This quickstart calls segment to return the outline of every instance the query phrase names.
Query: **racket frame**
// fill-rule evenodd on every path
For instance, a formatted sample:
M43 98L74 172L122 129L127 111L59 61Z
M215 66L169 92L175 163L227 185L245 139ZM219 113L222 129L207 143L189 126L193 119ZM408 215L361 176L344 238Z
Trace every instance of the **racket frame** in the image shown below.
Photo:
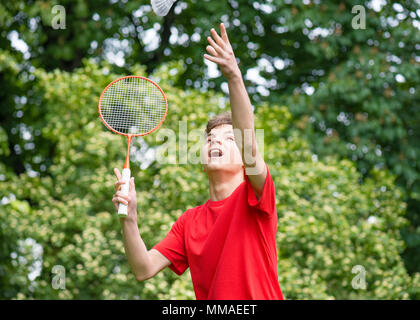
M164 121L166 117L167 113L167 100L166 96L161 88L153 81L147 78L140 76L125 76L112 81L102 92L99 101L98 108L99 114L102 121L105 125L107 128L116 133L121 135L135 137L139 136L143 136L151 133L158 129ZM164 98L165 104L165 112L160 122L151 130L145 133L133 134L124 133L117 131L110 126L108 124L102 115L101 108L101 104L103 97L105 93L108 89L111 86L115 83L122 80L126 79L128 78L138 78L149 82L153 84L161 93Z
M113 132L127 137L127 150L125 162L124 167L122 174L122 180L126 183L122 185L122 192L124 195L128 195L128 191L130 176L130 160L129 158L131 141L132 137L144 136L153 132L159 128L165 120L167 113L167 100L166 96L161 88L153 81L147 78L140 76L125 76L117 79L113 81L103 90L99 99L98 108L99 113L101 120L109 130L113 131ZM153 84L161 93L164 99L165 103L165 112L160 122L151 130L145 133L134 134L128 133L123 133L116 130L111 127L105 120L102 114L101 109L101 104L104 94L114 83L128 78L138 78L149 82ZM127 216L127 206L120 203L118 214L121 216Z

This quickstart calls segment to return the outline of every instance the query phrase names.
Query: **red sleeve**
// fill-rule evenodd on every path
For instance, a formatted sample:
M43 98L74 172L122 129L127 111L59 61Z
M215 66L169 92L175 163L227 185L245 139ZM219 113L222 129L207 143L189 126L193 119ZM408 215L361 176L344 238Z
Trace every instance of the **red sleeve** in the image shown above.
M258 210L258 212L262 214L262 217L269 218L277 214L276 210L275 197L275 190L274 183L268 169L268 166L266 165L267 174L262 193L260 199L257 199L253 188L247 176L245 176L246 183L247 185L248 201L248 205Z
M152 248L157 250L167 258L171 263L169 266L170 269L180 276L189 267L185 248L184 233L184 227L186 215L185 214L181 215L173 225L171 229L164 239Z

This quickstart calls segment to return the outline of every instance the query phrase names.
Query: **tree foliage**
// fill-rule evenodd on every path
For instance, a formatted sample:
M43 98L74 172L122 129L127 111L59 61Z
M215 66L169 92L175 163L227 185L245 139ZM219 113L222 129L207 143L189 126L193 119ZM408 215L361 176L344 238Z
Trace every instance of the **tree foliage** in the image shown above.
M114 63L111 69L118 73L127 73L134 64L143 64L150 73L163 63L182 60L186 64L174 85L180 88L215 89L223 88L223 78L215 71L210 72L202 57L210 27L216 27L221 20L225 23L252 98L258 104L262 101L277 104L280 100L289 107L296 125L305 133L312 151L320 157L336 154L355 162L364 179L373 168L387 168L397 176L396 183L404 189L407 216L411 223L402 230L407 247L404 253L405 262L410 272L420 271L420 176L419 113L415 111L419 101L419 53L419 2L410 0L378 2L349 0L327 1L274 0L263 2L251 0L205 1L191 0L178 0L165 18L154 16L148 0L117 1L97 0L26 1L16 0L0 4L0 46L12 54L18 62L51 71L56 68L69 71L81 66L84 58L92 58L96 61L109 60ZM25 172L26 156L13 148L19 141L9 132L16 124L16 119L10 116L16 111L9 92L20 89L24 97L30 88L11 88L10 75L2 74L1 83L3 89L1 103L2 124L8 136L10 155L7 160L17 173ZM66 8L66 29L51 28L53 16L52 8L59 4ZM351 12L354 5L362 5L366 10L366 29L358 29L351 26L356 14ZM28 47L23 55L13 44L13 37L23 40ZM44 155L43 162L51 163L53 150L53 146Z
M14 91L8 92L12 100L27 92L13 116L16 120L15 144L19 144L28 164L24 172L16 173L6 160L11 153L9 138L4 129L0 133L0 151L5 155L0 178L0 238L2 242L0 276L1 298L74 299L193 299L194 295L188 271L180 278L167 269L152 279L138 283L130 271L124 253L120 224L111 202L114 178L112 168L122 166L126 140L108 131L98 119L97 103L102 87L117 77L108 64L85 60L83 66L71 72L33 68L29 73L5 51L0 56L0 69ZM395 184L395 176L384 170L374 170L372 175L364 181L352 162L335 158L318 159L310 150L307 139L293 126L293 119L286 106L260 104L256 112L256 127L264 129L264 155L275 181L279 218L278 248L279 264L279 281L287 299L381 298L400 299L419 298L419 276L408 275L400 255L405 246L399 233L406 223L403 193ZM161 129L155 134L134 140L132 151L132 174L135 178L138 198L139 226L143 239L149 248L164 237L173 223L187 208L202 204L208 197L207 179L199 164L176 164L158 162L153 156L163 142L157 138ZM184 63L163 64L151 76L139 65L133 66L130 73L148 76L157 81L166 93L169 103L169 112L163 127L177 132L177 158L183 155L180 146L179 121L186 121L189 130L204 129L208 117L227 108L225 97L212 91L185 90L174 87L184 70ZM366 269L367 288L363 290L352 288L352 267L359 264ZM66 290L57 290L52 287L53 269L58 264L66 269ZM199 142L199 137L187 137L189 150ZM50 162L43 162L49 156Z

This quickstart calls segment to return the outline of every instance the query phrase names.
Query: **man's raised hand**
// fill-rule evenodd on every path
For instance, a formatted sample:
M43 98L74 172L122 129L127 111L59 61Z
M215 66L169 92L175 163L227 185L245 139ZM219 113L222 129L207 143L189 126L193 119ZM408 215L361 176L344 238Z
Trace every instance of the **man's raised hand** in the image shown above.
M220 37L213 27L210 32L211 32L211 36L207 37L209 44L206 49L209 54L204 54L204 58L219 65L221 71L224 76L228 81L233 79L237 77L241 77L241 73L239 68L231 45L229 41L227 33L225 27L222 22L220 25L221 35Z

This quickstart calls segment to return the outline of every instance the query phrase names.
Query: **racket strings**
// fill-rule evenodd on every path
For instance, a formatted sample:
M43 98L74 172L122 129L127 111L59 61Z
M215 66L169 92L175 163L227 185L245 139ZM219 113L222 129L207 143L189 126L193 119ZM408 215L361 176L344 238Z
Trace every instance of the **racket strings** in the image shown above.
M120 133L127 134L146 134L152 130L160 124L166 113L166 102L162 93L156 85L142 78L134 77L128 77L115 82L104 92L100 106L102 116L104 120L111 128Z

